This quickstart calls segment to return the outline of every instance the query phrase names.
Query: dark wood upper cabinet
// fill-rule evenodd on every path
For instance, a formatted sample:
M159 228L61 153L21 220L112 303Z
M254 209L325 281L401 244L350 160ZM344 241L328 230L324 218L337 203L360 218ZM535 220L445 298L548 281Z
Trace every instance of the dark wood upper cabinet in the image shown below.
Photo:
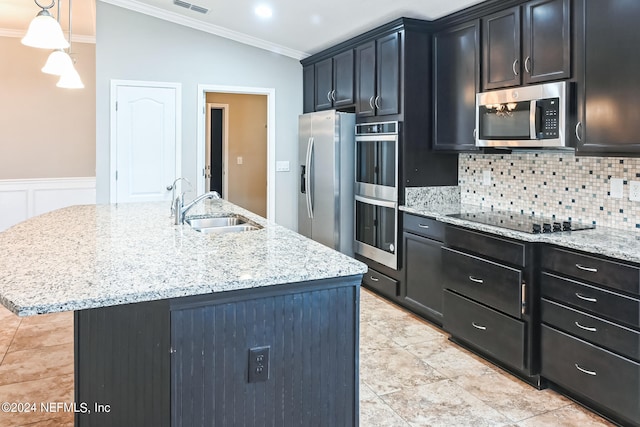
M315 92L314 88L315 80L315 76L314 65L308 65L303 67L303 113L315 112Z
M487 90L520 85L522 83L521 76L520 44L520 7L518 6L497 13L482 19L483 33L483 59L482 63L483 77L483 89Z
M315 110L318 111L350 105L354 103L354 59L353 50L349 50L330 58L320 61L315 64Z
M523 46L522 58L524 70L523 77L525 83L537 83L545 81L570 78L571 31L570 0L539 0L525 4L523 19Z
M399 113L400 96L400 33L396 32L381 38L377 40L377 94L374 100L374 104L377 110L377 115L390 115Z
M513 7L486 17L482 18L483 44L483 90L488 90L569 78L571 77L571 0L535 0L521 6Z
M354 51L351 49L333 57L333 89L334 91L332 95L333 106L337 108L344 106L351 105L354 103Z
M476 151L474 132L475 126L475 95L480 89L480 22L476 20L434 34L434 134L433 147L437 150L466 151Z
M315 107L316 111L324 110L332 108L333 104L331 96L333 89L333 59L329 58L315 64Z
M356 48L356 114L360 117L368 117L380 115L388 115L399 114L400 94L400 33L395 32Z
M640 57L637 52L640 41L640 32L637 27L640 20L640 2L635 0L578 0L574 2L575 12L575 34L577 97L577 119L572 125L576 135L577 143L576 147L579 154L640 154L640 86L638 78L640 67Z
M356 112L359 117L370 117L375 115L375 108L373 102L375 98L376 90L376 44L374 40L359 46L355 48L356 56Z

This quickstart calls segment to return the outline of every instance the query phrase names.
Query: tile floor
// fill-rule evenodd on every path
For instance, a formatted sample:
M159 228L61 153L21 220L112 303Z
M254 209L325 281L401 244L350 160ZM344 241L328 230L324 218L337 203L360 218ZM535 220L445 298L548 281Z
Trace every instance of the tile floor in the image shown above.
M538 391L448 341L443 333L436 328L363 289L361 300L361 348L360 425L364 427L403 426L573 426L587 427L612 425L604 420L550 390ZM73 318L71 313L65 313L25 318L19 318L0 306L0 402L73 402ZM62 412L5 413L0 411L0 426L73 427L73 414Z

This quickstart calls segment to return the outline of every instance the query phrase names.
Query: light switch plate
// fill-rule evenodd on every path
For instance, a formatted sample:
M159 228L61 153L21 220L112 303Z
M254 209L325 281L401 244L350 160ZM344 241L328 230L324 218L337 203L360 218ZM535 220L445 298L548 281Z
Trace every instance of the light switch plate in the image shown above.
M276 171L279 172L286 172L290 171L290 165L289 161L277 161L276 164Z
M623 179L617 178L611 178L610 181L610 197L615 198L619 198L619 199L623 198Z
M242 156L238 156L237 159L237 163L238 165L242 165L243 163L243 158Z
M632 201L640 201L640 181L630 181L629 184L629 200Z
M482 185L485 186L490 186L491 184L491 171L489 170L483 170L483 178Z

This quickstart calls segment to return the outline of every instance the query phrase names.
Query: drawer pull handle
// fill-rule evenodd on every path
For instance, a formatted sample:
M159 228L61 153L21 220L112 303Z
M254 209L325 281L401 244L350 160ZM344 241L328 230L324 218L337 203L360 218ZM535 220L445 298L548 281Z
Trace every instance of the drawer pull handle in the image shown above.
M576 326L584 330L591 332L597 332L597 329L594 327L590 327L581 325L578 321L574 322Z
M417 225L421 228L428 229L430 228L429 225L422 224L419 224Z
M578 370L584 373L592 376L596 376L598 374L594 371L587 370L581 367L576 363L575 366Z
M370 276L370 279L374 282L378 282L379 280L380 279L373 276Z
M585 296L580 294L581 293L576 292L575 294L579 299L589 302L597 303L597 299L596 298L588 297Z
M587 267L583 266L580 264L575 264L576 267L581 270L590 272L597 273L598 272L597 268Z
M482 284L483 283L484 283L482 279L479 279L472 276L468 276L470 280L476 283Z
M485 330L488 328L485 326L479 325L474 322L472 322L473 327L475 327L477 329L481 330Z

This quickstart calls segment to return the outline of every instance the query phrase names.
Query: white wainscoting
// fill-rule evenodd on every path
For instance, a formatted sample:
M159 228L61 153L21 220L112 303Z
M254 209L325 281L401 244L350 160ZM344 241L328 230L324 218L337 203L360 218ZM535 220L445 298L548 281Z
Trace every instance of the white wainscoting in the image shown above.
M26 179L18 180L0 180L0 232L13 225L32 217L57 209L73 205L90 204L96 204L96 177L83 177L77 178Z

